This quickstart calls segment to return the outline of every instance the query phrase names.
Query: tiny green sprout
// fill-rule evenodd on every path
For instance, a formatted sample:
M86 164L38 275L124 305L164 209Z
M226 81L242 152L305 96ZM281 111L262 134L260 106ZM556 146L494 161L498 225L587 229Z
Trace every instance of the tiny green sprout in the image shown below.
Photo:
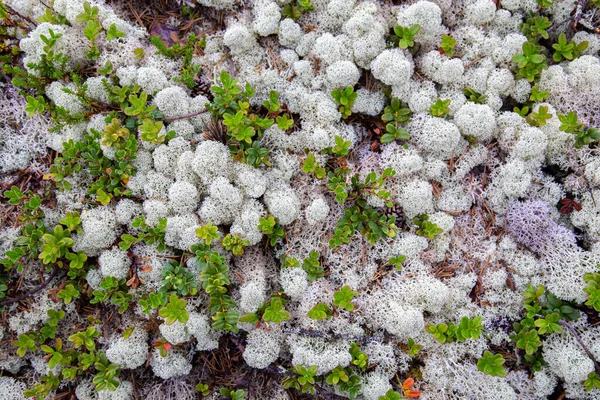
M594 127L590 127L581 131L576 137L575 142L575 148L579 149L586 145L592 144L594 142L600 142L600 130Z
M17 340L13 342L13 345L17 347L17 352L16 352L19 357L24 357L28 350L34 353L37 349L37 348L34 334L20 334Z
M142 140L155 144L162 144L166 137L166 135L161 135L160 133L163 127L163 121L156 122L149 118L144 118L141 125L138 128L141 134Z
M525 350L528 355L533 355L538 349L542 344L537 331L534 329L530 330L522 329L519 333L515 335L513 339L516 343L517 348Z
M584 275L584 280L588 285L584 288L584 292L589 296L585 304L592 307L597 311L600 312L600 273L597 272L593 273L588 273Z
M26 98L27 102L25 110L30 118L37 113L41 114L44 112L46 105L46 101L42 96L34 97L28 95Z
M348 382L349 378L349 377L345 369L341 366L338 366L330 372L327 376L326 378L326 382L330 385L336 385L341 382Z
M4 194L5 197L9 199L9 203L12 205L16 205L20 203L21 201L27 197L26 195L22 193L20 189L16 186L12 186L10 190L7 190Z
M169 294L174 293L180 296L196 295L198 291L196 283L196 279L192 273L188 271L176 261L172 261L165 266L161 273L162 278L160 292L166 295Z
M490 376L505 377L507 372L503 365L505 362L505 360L501 354L494 354L486 350L481 358L477 362L477 366L478 370Z
M233 255L238 256L242 255L244 252L244 247L249 246L249 240L241 237L242 236L238 234L234 235L228 234L222 239L222 244L224 248L232 253Z
M320 257L319 253L315 251L311 251L309 257L303 260L302 268L307 272L308 276L308 280L311 281L324 277L324 272L322 267L321 267L319 259Z
M334 305L348 311L353 311L355 307L351 300L355 297L359 292L351 290L349 286L344 286L341 290L334 292Z
M279 238L284 238L285 236L284 230L278 222L278 220L271 215L269 215L268 218L261 217L259 221L258 229L268 237L270 246L274 246L276 244Z
M332 97L335 99L336 103L340 105L339 110L345 120L347 118L352 114L351 110L354 103L358 96L358 94L354 92L354 87L349 86L344 89L336 89L331 92Z
M565 33L560 33L558 38L558 42L552 45L552 47L555 51L553 55L553 59L555 62L559 62L563 60L563 59L572 60L580 56L583 51L588 47L588 41L583 41L578 44L571 40L568 44L567 39Z
M69 284L65 286L65 288L60 290L57 295L58 297L59 298L63 300L65 305L69 304L73 299L78 297L80 293L72 284Z
M413 47L415 43L414 40L415 35L420 31L420 25L416 24L409 27L403 27L397 24L394 28L394 32L398 39L398 47L405 49L410 48L408 47Z
M553 2L550 0L536 0L537 3L539 8L541 9L546 8L550 8L553 6Z
M410 109L406 107L402 107L402 104L400 100L394 97L391 101L390 105L384 108L384 112L381 119L385 122L393 122L399 125L406 124L410 122L410 118L412 113Z
M394 266L397 269L395 270L401 271L402 267L402 263L406 260L406 257L402 255L399 256L390 258L389 263L389 264Z
M213 240L218 240L220 236L218 232L218 227L209 222L208 223L196 229L195 233L198 238L203 239L206 245L210 246Z
M133 50L134 57L138 60L139 60L145 57L145 52L143 48L139 47Z
M386 144L391 143L397 140L410 140L410 135L407 129L402 128L398 128L392 123L388 123L386 126L386 133L382 135L380 141L382 144Z
M378 400L401 400L402 398L401 394L397 392L392 389L389 389L385 394L385 395L380 396Z
M567 115L558 114L559 121L561 122L559 129L564 132L576 134L582 131L584 126L583 124L578 122L578 117L576 113L572 112L568 112Z
M99 10L100 9L96 6L92 7L88 1L84 1L83 5L84 11L76 16L77 23L78 22L83 22L95 20L98 18Z
M244 315L239 318L239 322L246 323L257 324L260 320L260 318L258 314L254 313L250 313Z
M356 343L352 343L349 351L352 357L352 364L364 371L366 368L368 364L368 358L367 354L362 352L359 347Z
M198 383L195 388L201 395L205 397L210 395L210 390L209 385L201 383Z
M533 16L528 18L525 22L520 24L520 28L526 37L530 40L537 43L540 37L546 39L550 38L548 33L547 30L553 23L545 16Z
M438 99L435 103L431 105L429 112L430 115L437 117L443 118L447 116L449 114L450 110L449 106L451 101L450 99L442 100L444 99Z
M600 389L600 376L594 371L595 372L590 372L587 379L583 382L583 384L587 391L590 391L594 389L594 388L599 389Z
M455 53L456 40L450 36L446 34L443 34L442 37L441 46L440 46L445 55L451 58L452 58Z
M116 149L121 149L125 148L127 140L130 135L130 131L125 127L121 126L120 120L116 118L113 118L110 124L106 125L102 134L102 145L112 147Z
M217 311L212 317L213 321L212 328L216 330L222 330L229 331L233 333L238 333L240 329L236 326L239 320L239 315L237 311L233 309L228 309L224 311Z
M92 381L96 386L96 391L100 391L106 389L110 391L115 391L119 386L119 382L115 377L120 374L120 370L119 365L114 363L110 363L104 354L105 353L99 353L101 354L98 358L98 362L95 362L94 366L97 371L96 375Z
M407 349L410 356L411 357L415 357L423 347L423 345L416 344L414 340L415 339L409 338L407 344Z
M90 352L96 350L96 344L94 339L100 336L100 332L93 326L89 326L86 330L77 332L68 337L69 342L72 342L75 348L79 348L83 346Z
M314 7L311 0L298 0L296 4L292 3L284 6L281 11L281 16L284 18L289 18L293 20L293 21L297 21L305 12L313 11Z
M237 389L237 390L225 388L221 388L219 392L220 395L225 398L233 400L245 400L246 398L246 394L244 390L242 389Z
M543 47L528 41L523 43L522 48L522 54L513 55L512 61L517 64L520 76L526 79L530 82L534 82L541 74L543 69L547 68L545 55L539 53L543 52Z
M551 313L553 314L549 314L544 318L539 318L535 320L534 324L538 329L538 334L561 333L562 329L559 323L560 315L556 313Z
M471 88L465 88L462 93L466 96L467 100L477 104L485 104L488 98L484 95L479 93L473 89Z
M531 92L529 100L533 102L540 102L545 100L549 95L549 93L545 91L539 91L537 85L532 87L532 92Z
M274 91L270 91L269 98L269 100L264 100L263 103L264 107L268 110L269 113L273 114L278 112L281 108L281 106L279 102L279 94L278 92L273 90Z
M349 153L349 149L351 145L351 141L346 141L342 138L340 136L336 136L334 139L335 143L334 147L331 149L334 154L340 157L344 157L348 155Z
M290 268L299 267L300 265L300 263L297 258L291 257L285 257L283 264L283 267L286 268Z
M552 118L552 114L548 113L548 106L539 106L538 110L537 112L533 112L526 118L529 124L533 126L544 126L548 120Z
M269 160L270 149L266 148L261 146L259 141L254 141L250 147L245 150L245 154L247 163L257 168L263 164L268 167L272 165Z
M413 221L418 228L416 232L416 235L426 237L432 239L437 235L441 234L444 231L434 223L429 220L429 216L425 214L421 215L413 218Z
M169 298L169 302L165 306L159 310L159 316L165 319L167 325L171 325L177 321L184 323L188 321L189 315L185 308L186 304L185 300L178 298L176 294L172 294Z
M294 120L287 113L276 117L276 121L278 128L284 131L286 131L291 128L292 128L294 124Z
M313 307L308 313L308 317L314 320L322 320L327 319L332 317L332 311L328 305L323 303L319 303Z
M124 37L125 33L121 31L119 31L114 23L112 23L106 32L107 36L107 40L110 41L114 39Z
M314 174L317 179L322 179L325 177L326 171L324 167L320 167L318 163L314 154L313 153L309 153L305 161L303 161L302 172Z
M293 371L295 374L288 376L283 382L283 387L287 389L293 388L297 390L302 391L302 393L308 393L315 394L314 384L315 386L315 376L317 372L318 367L316 366L305 367L299 364L295 366Z
M284 309L284 300L279 297L272 297L269 306L265 310L263 314L263 320L266 322L273 322L279 324L291 318L291 314Z

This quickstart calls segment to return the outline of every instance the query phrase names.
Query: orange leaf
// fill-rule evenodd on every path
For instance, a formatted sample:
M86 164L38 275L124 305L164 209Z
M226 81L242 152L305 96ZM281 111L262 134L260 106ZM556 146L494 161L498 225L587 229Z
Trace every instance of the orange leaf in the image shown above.
M414 386L414 379L412 378L408 378L403 382L402 389L405 391L409 389Z
M139 267L139 270L142 272L148 273L152 271L152 266L148 265L143 265Z
M408 398L411 398L416 399L420 397L420 391L416 390L409 390L404 393Z
M166 342L163 344L163 348L167 351L169 351L172 347L172 345Z

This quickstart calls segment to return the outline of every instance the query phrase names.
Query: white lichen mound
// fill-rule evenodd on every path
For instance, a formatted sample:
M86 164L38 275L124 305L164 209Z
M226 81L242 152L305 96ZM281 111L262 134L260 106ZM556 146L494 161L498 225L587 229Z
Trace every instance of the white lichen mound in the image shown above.
M119 364L121 368L132 369L139 367L146 362L148 354L148 334L146 330L136 327L127 338L120 337L110 343L110 345L106 351L107 358L113 363Z

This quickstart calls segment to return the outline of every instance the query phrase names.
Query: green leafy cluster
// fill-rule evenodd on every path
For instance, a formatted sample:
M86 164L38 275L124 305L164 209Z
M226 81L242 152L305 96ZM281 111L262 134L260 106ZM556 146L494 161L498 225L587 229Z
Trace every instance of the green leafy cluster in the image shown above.
M285 18L289 18L293 20L293 21L297 21L305 12L309 12L315 10L311 0L298 0L284 6L281 11L281 17L285 19Z
M207 224L204 229L197 229L197 235L204 239L204 243L193 246L191 250L195 253L195 257L196 263L200 271L200 281L202 284L202 288L210 297L209 307L213 321L212 325L213 329L229 331L235 333L239 331L237 324L239 317L238 312L234 309L235 303L231 297L227 294L230 283L229 274L229 266L225 263L225 259L216 251L212 249L210 244L217 241L219 236L215 226L211 224Z
M267 236L268 242L271 246L275 246L275 245L280 238L284 238L285 234L283 229L276 218L271 215L270 214L267 218L263 217L260 218L258 228L261 232Z
M249 239L242 238L240 234L232 235L228 234L223 238L222 243L223 247L228 251L230 251L233 255L238 256L242 255L244 252L244 247L249 246Z
M430 115L437 117L443 118L449 115L450 110L449 106L451 101L450 99L438 99L435 103L431 105L429 112Z
M565 132L575 134L575 142L574 144L575 148L579 149L586 145L589 145L600 141L600 129L593 127L587 127L583 124L578 122L578 117L576 113L572 112L568 112L567 115L559 114L558 117L561 123L560 130Z
M180 296L196 295L198 291L197 288L196 280L193 274L185 269L181 264L175 261L172 261L165 266L161 273L162 276L161 287L159 291L165 294L176 294Z
M283 387L287 389L293 388L304 393L308 393L315 394L315 376L317 372L318 367L316 366L305 367L299 364L295 366L292 373L288 377L283 380Z
M100 286L101 289L94 290L92 293L93 297L89 300L91 304L95 304L99 303L106 304L111 304L118 307L118 312L122 314L129 309L130 302L133 300L133 296L128 291L128 287L125 279L117 279L116 277L108 276L101 281Z
M382 121L386 123L386 133L381 136L380 141L384 144L391 143L397 140L403 140L405 141L410 139L410 133L400 125L405 125L409 123L412 112L408 107L403 107L400 99L392 98L390 105L385 107L382 117Z
M182 65L179 76L173 79L183 83L192 90L197 84L195 79L199 73L201 68L201 64L193 62L193 58L198 51L205 48L206 44L206 35L199 37L192 32L183 45L179 43L175 43L168 48L159 36L154 36L150 38L150 42L156 47L157 53L175 60L180 60Z
M415 233L419 236L428 237L426 238L433 239L437 235L441 234L444 231L438 226L429 220L429 216L427 214L423 214L413 218L413 222L418 228Z
M600 273L595 272L593 273L588 273L584 275L584 279L587 284L586 288L584 288L584 291L588 296L587 300L585 304L592 307L597 311L600 312Z
M255 94L254 90L248 82L243 90L238 84L238 80L231 77L226 71L221 71L218 85L211 86L211 90L214 96L213 102L207 105L207 109L212 113L213 118L222 120L227 129L229 147L232 154L236 160L248 163L256 167L262 164L269 166L269 150L260 146L257 140L262 136L263 132L274 124L276 119L282 109L279 103L277 92L271 92L269 100L265 103L266 113L252 112L249 101ZM280 118L277 122L287 129L290 119L286 117L285 121Z
M336 89L331 92L332 97L334 98L336 102L339 106L339 110L345 120L352 114L351 110L358 95L350 85L344 89Z
M102 29L102 25L99 19L99 8L96 6L91 6L89 2L85 1L83 4L84 11L77 16L77 22L87 22L85 29L83 31L84 35L90 42L90 47L86 50L85 55L91 60L97 60L101 54L96 44L96 40ZM125 33L118 30L115 24L113 22L106 31L106 37L108 41L124 37Z
M100 332L92 325L69 336L67 343L71 343L70 347L60 338L55 337L56 327L65 315L64 311L48 310L49 321L38 332L34 331L26 334L22 334L12 343L17 349L17 355L24 357L28 352L37 353L39 347L48 363L48 367L52 369L59 367L60 372L56 375L52 372L40 377L40 381L32 388L24 392L25 397L45 398L51 392L57 389L62 379L73 380L87 372L95 371L92 381L97 391L104 390L115 391L119 385L117 378L120 373L120 369L118 365L109 362L103 352L97 350L96 340L100 337Z
M517 348L525 351L525 359L532 364L533 369L537 371L544 365L543 359L541 355L541 349L542 345L541 336L562 332L561 320L570 321L578 320L580 313L574 308L574 304L561 300L545 289L543 285L539 285L536 287L530 284L522 295L524 305L524 315L522 320L513 324L513 328L515 333L510 335L512 341L516 343Z
M537 16L533 15L528 17L525 22L521 23L519 26L521 30L528 40L534 44L538 42L541 38L548 39L549 37L547 30L551 25L552 27L552 22L545 16Z
M159 218L157 226L149 226L146 222L145 215L140 217L136 217L132 223L132 227L139 231L137 237L129 234L121 234L121 242L119 242L119 247L123 250L127 250L134 244L142 242L149 246L155 244L158 251L162 252L166 250L166 245L164 240L165 232L167 225L167 218Z
M22 225L21 234L16 240L16 246L6 252L5 257L0 262L7 273L16 268L19 273L23 271L24 262L37 259L40 253L42 243L41 239L47 230L43 222L44 214L41 208L41 198L29 190L25 195L17 186L12 186L11 189L4 192L4 196L8 199L8 203L12 205L21 205L19 221Z
M565 33L560 33L558 38L558 42L552 45L552 47L555 51L553 55L553 60L558 63L564 59L569 60L577 59L588 46L588 41L583 41L579 43L575 43L572 39L568 44L567 39Z
M165 319L165 324L170 325L178 321L184 323L188 321L189 315L186 309L186 304L185 300L178 298L176 294L171 294L166 305L159 310L159 316Z
M466 96L467 100L476 104L485 104L487 100L487 96L483 95L471 88L464 88L462 93Z
M415 43L414 39L416 35L420 30L420 25L414 24L409 27L405 27L398 25L395 26L393 30L394 30L395 37L390 38L399 48L406 49L413 47Z
M504 366L505 360L501 354L494 354L486 350L481 358L478 359L477 364L478 370L488 375L492 376L505 377L507 372Z
M545 48L531 41L523 42L522 49L522 54L518 54L513 56L512 60L517 66L519 76L526 79L530 82L537 81L541 75L542 71L547 68L546 59L542 53Z
M444 54L449 57L451 58L454 56L455 52L456 40L452 37L446 34L444 34L443 33L440 47Z
M132 164L136 157L137 143L133 135L129 136L122 148L116 151L112 160L103 155L99 141L101 134L97 131L92 129L92 133L85 136L83 141L75 142L71 139L63 144L64 148L61 156L56 158L48 174L44 175L44 179L53 179L58 189L69 191L73 186L66 178L78 172L84 170L93 178L86 193L96 196L98 201L103 204L107 204L114 196L130 196L132 191L125 186L136 172Z
M286 301L283 297L279 296L272 296L269 303L264 304L254 313L246 314L239 319L240 322L246 322L256 324L262 319L265 322L272 322L276 324L280 324L290 319L291 315L285 308Z
M441 343L452 342L457 341L462 342L468 339L479 339L482 329L482 316L477 316L471 319L465 316L463 317L458 325L451 323L447 324L443 323L436 325L431 324L426 326L426 331L434 336L437 341Z

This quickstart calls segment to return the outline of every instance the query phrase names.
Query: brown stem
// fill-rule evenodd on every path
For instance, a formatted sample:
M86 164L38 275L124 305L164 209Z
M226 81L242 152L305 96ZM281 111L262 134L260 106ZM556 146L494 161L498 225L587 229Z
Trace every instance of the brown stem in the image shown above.
M0 302L0 307L16 302L23 300L29 297L43 289L55 278L58 273L59 269L57 266L51 272L48 278L41 284L32 290L18 297L4 301L5 302Z
M209 112L209 110L203 109L203 110L196 112L191 113L177 116L171 117L167 117L162 120L169 122L174 120L190 118L195 116L203 114Z
M581 346L584 350L588 357L593 361L596 373L600 376L600 365L590 350L587 346L583 341L575 329L571 324L564 320L559 320L559 323L568 329L574 336L577 341Z

